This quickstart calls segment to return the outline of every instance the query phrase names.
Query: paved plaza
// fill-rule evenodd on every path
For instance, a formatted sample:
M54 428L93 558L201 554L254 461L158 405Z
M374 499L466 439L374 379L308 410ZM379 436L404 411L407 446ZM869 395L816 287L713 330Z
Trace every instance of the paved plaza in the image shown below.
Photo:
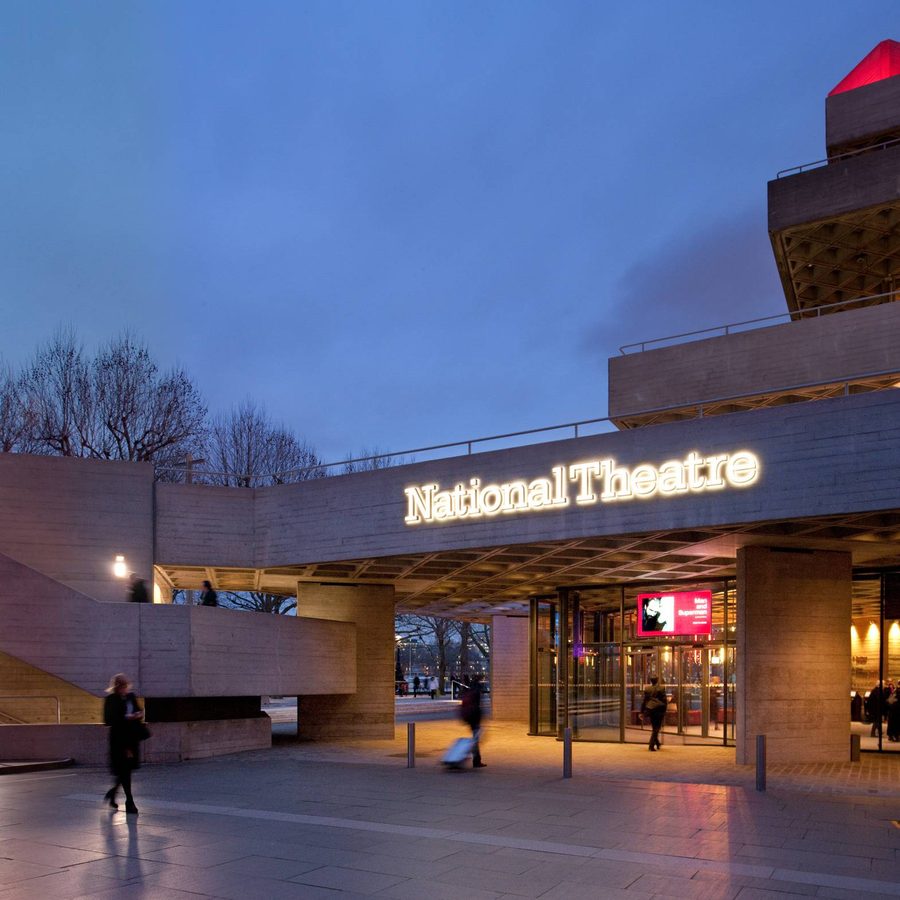
M900 768L900 760L865 756L860 764L770 770L768 792L756 793L752 768L731 765L732 750L667 745L656 755L639 746L576 744L573 779L561 779L561 745L550 739L523 739L520 728L493 726L483 748L488 769L445 772L439 764L440 751L461 729L456 721L427 721L417 724L417 766L406 769L405 724L394 741L311 744L282 740L271 750L141 769L134 779L139 818L108 810L100 800L109 782L103 769L83 768L0 776L0 898L232 898L236 900L368 896L427 899L508 897L576 898L751 898L900 896Z

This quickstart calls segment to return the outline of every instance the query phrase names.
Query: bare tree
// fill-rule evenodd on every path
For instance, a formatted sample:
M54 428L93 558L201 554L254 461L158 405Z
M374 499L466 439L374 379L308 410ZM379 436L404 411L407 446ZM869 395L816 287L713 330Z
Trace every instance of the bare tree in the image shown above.
M265 408L248 399L232 409L230 413L216 418L210 430L205 453L206 465L213 474L207 477L211 483L240 487L253 487L306 480L324 476L318 456L310 445L296 437L284 427L271 421Z
M295 597L262 592L240 592L224 591L219 594L220 605L242 610L260 612L279 615L288 615L296 609L297 602Z
M425 648L438 671L440 689L443 693L452 656L453 640L456 623L449 619L434 616L402 615L395 618L395 632L402 638L408 640L418 640Z
M24 373L22 384L27 404L34 414L34 436L41 451L53 455L84 456L79 433L84 429L79 424L83 418L80 405L86 393L88 370L82 347L73 330L61 329L43 346L38 349L33 360Z
M179 367L162 374L146 346L127 334L108 342L91 361L71 329L62 329L45 345L39 349L22 377L23 401L31 416L34 441L39 452L57 455L171 463L183 456L202 436L207 410L189 376Z
M348 455L343 467L343 474L350 474L356 472L377 470L415 462L413 458L393 455L385 452L376 447L370 449L363 447L356 456Z
M34 434L34 417L31 409L27 403L21 377L17 376L9 365L0 365L0 452L6 453L15 452L35 452L37 446Z

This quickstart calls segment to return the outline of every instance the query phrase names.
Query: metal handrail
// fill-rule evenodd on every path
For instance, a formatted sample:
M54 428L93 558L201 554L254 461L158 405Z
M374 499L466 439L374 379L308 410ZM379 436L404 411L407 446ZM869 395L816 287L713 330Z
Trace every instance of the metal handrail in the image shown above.
M723 336L729 335L732 329L788 318L798 315L809 316L814 312L816 318L821 316L822 311L861 303L891 298L890 302L895 302L898 297L898 291L887 292L830 303L793 312L788 311L767 316L736 322L706 328L628 344L619 347L620 354L627 355L629 351L635 348L640 348L638 352L645 352L646 348L650 345L706 334L717 334L721 332Z
M586 426L607 423L615 426L616 421L639 416L657 415L694 408L698 409L698 417L702 417L704 407L760 397L781 392L789 392L829 386L842 386L846 395L852 383L873 379L900 375L896 368L855 374L838 378L776 386L763 390L720 396L665 406L619 413L614 417L608 416L447 443L398 452L331 463L326 463L275 473L263 473L253 476L234 473L220 473L193 470L193 474L199 476L208 475L235 478L283 477L311 472L322 471L351 462L359 462L396 457L404 457L432 451L459 448L466 448L467 453L458 455L471 455L475 446L489 442L536 434L546 434L572 428L574 438L580 437L579 430ZM158 467L162 471L185 471L184 467ZM194 482L201 486L202 482Z
M57 724L61 724L60 701L58 695L0 695L0 702L7 700L24 700L47 699L55 700L56 712L56 716Z
M793 174L798 174L804 171L842 160L848 158L870 151L878 149L883 149L900 143L900 138L895 138L888 141L881 142L833 156L828 157L798 166L779 171L776 175L776 181L783 176Z

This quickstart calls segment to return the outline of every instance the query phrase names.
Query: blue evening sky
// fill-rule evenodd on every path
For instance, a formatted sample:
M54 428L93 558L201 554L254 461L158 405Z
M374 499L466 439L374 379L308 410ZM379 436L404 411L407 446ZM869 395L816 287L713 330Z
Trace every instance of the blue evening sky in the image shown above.
M216 412L250 395L333 460L366 446L389 450L606 415L606 359L623 343L785 310L766 231L766 181L780 169L824 156L824 96L880 39L900 37L896 0L863 2L641 3L506 0L159 2L6 0L0 8L0 178L0 359L18 365L61 324L73 324L89 349L127 328L146 339L162 364L184 363Z

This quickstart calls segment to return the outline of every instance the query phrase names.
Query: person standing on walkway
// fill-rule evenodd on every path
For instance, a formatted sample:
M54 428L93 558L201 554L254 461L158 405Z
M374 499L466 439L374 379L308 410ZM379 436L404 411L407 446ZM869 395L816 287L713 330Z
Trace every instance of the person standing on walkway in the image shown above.
M885 703L886 710L887 730L887 737L890 742L900 742L900 695L900 685L893 688Z
M888 689L884 686L882 681L878 681L869 693L865 703L865 708L867 716L872 725L870 736L873 737L880 736L882 732L882 722L885 712Z
M482 687L480 681L480 676L476 675L462 695L461 708L461 718L470 728L472 732L472 748L473 768L485 768L486 764L482 762L479 743L481 734L482 711L481 706Z
M217 592L213 589L210 581L204 579L203 584L203 590L200 597L200 606L217 607L218 605Z
M438 687L438 680L436 676L432 675L428 680L428 686L430 697L432 700L436 699L436 695Z
M418 692L421 686L421 682L419 676L415 674L413 681L413 693L414 697L417 697Z
M131 602L146 603L150 602L150 600L144 580L138 577L136 573L131 573L130 580L130 584L129 599Z
M142 721L143 713L125 675L119 672L111 679L104 705L104 722L109 728L110 767L115 780L113 786L104 796L111 808L118 809L116 798L117 789L121 785L124 791L126 802L126 813L137 815L138 811L133 798L131 786L132 772L139 767L139 744L146 731Z
M653 676L650 680L650 685L645 691L641 711L650 721L652 729L649 745L649 750L654 751L661 748L661 743L659 739L659 733L664 720L667 704L667 695L664 687L660 686L657 677Z

